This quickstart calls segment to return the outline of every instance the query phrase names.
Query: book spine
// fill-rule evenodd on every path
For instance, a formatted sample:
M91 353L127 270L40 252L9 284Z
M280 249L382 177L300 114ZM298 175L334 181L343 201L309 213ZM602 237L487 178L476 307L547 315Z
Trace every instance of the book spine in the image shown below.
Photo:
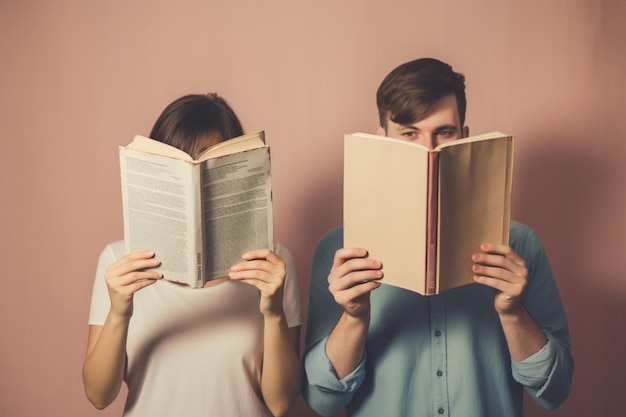
M427 221L426 262L426 273L425 277L426 281L425 285L426 291L426 295L433 295L437 293L437 254L438 210L439 166L439 152L429 152L428 177Z
M202 219L203 207L203 198L202 169L201 165L193 165L192 170L193 174L192 181L192 190L194 190L192 205L193 209L192 222L193 228L190 232L194 239L194 250L191 254L195 255L193 273L195 273L195 288L202 288L206 282L205 275L205 260L204 252L205 244L204 242L205 236Z

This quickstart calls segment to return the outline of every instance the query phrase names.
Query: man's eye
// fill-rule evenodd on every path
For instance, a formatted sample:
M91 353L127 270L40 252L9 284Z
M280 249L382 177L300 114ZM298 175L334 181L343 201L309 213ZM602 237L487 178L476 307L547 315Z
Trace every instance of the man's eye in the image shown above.
M402 133L402 136L409 138L411 138L415 137L416 133L412 131L410 131Z
M451 130L443 130L438 133L438 135L445 138L449 138L454 136L455 134L455 132Z

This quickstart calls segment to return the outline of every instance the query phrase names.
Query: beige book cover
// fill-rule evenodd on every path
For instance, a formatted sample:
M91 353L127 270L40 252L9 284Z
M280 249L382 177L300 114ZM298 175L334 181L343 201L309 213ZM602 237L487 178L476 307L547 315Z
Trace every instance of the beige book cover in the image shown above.
M477 252L482 242L508 243L510 216L514 137L497 132L462 139L441 145L431 150L415 143L362 133L344 135L344 247L362 247L368 250L371 257L382 261L385 274L383 283L400 287L425 295L437 294L447 289L473 282L471 267L471 254ZM429 185L436 200L429 202ZM432 264L430 275L427 269Z

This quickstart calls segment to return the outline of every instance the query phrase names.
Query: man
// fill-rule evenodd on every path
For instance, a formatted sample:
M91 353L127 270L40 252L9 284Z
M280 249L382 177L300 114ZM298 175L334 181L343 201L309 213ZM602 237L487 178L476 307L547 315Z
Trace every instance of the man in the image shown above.
M509 246L485 242L472 257L475 283L446 291L439 295L427 297L384 284L384 260L369 259L366 248L342 248L343 231L341 227L331 230L317 245L312 268L305 362L307 380L303 393L310 406L322 415L329 416L346 406L349 416L419 417L424 416L497 417L522 416L522 387L544 408L555 408L565 400L569 392L573 368L566 317L548 261L540 242L535 233L522 224L512 221ZM386 77L376 94L380 120L377 134L420 143L430 148L469 135L465 121L465 79L447 64L434 59L419 59L399 66Z

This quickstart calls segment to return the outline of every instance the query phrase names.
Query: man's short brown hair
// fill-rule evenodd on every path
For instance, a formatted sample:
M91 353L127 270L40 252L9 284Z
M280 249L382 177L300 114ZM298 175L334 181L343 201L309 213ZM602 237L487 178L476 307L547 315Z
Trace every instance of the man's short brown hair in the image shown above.
M441 61L431 58L422 58L400 65L388 74L379 87L377 93L377 103L381 127L387 130L387 119L396 123L406 125L414 123L422 119L437 101L447 95L452 94L456 96L461 128L464 126L466 109L465 78L463 74L454 72L451 66Z

